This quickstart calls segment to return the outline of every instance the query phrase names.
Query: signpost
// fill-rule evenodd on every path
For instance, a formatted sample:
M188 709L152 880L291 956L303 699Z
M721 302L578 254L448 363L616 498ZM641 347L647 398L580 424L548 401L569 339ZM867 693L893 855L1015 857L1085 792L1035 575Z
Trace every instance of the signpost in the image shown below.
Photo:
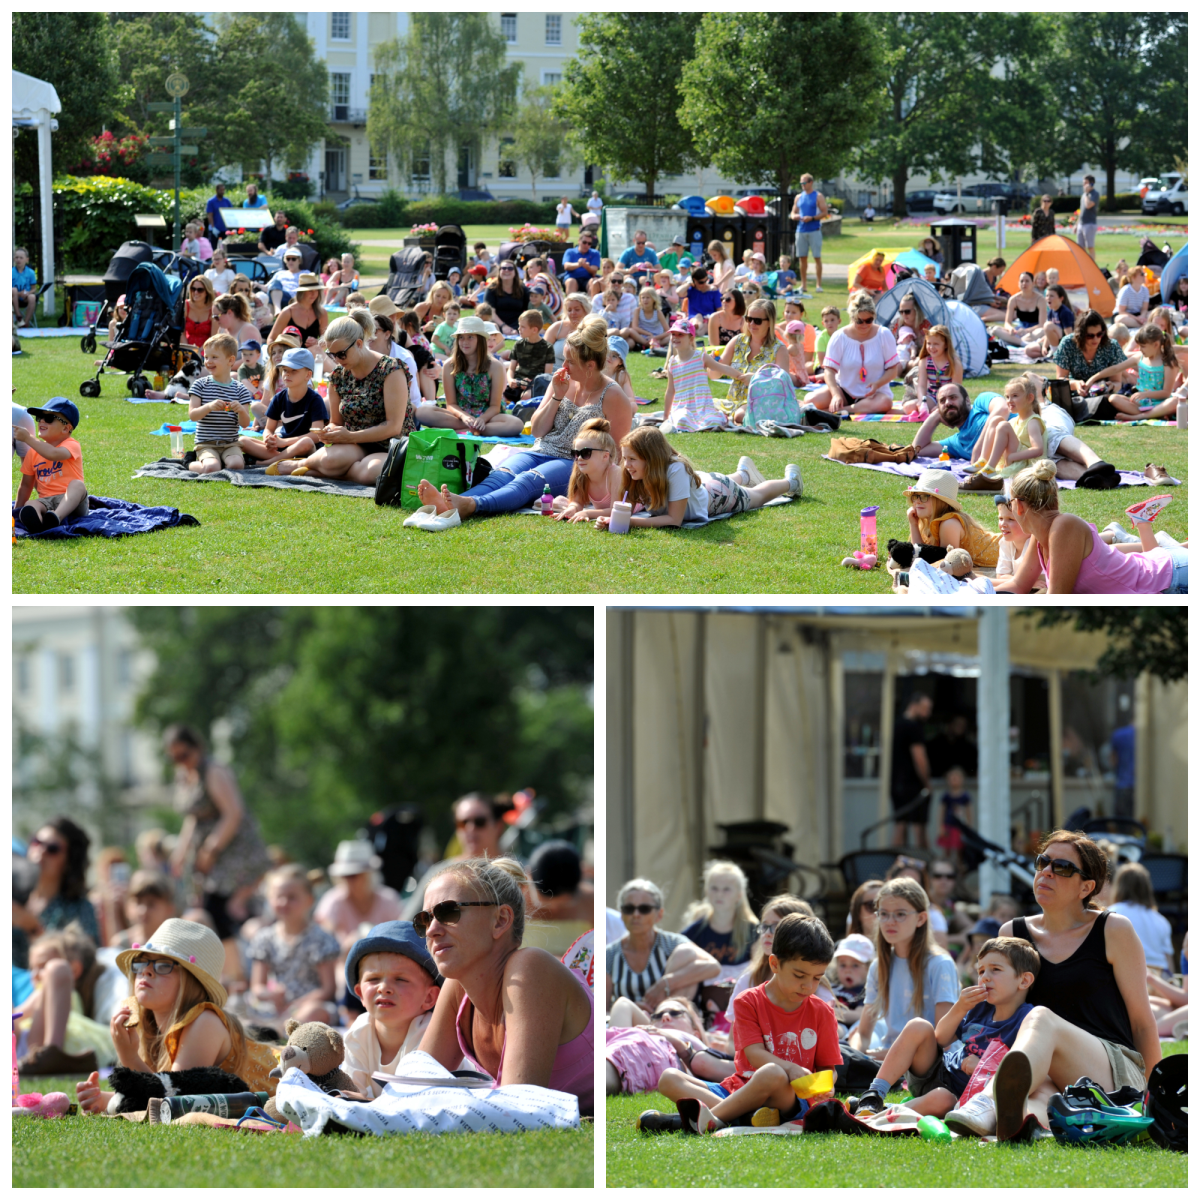
M208 134L205 127L184 128L182 122L181 99L188 91L191 83L182 72L174 71L165 80L165 89L174 99L169 102L154 102L147 105L149 112L167 112L174 115L169 125L173 132L170 137L150 137L149 145L165 147L162 151L151 152L146 158L150 166L172 166L174 176L174 233L173 248L181 245L181 232L179 194L181 183L181 160L184 155L197 155L200 148L194 144L184 144L183 138L203 139Z

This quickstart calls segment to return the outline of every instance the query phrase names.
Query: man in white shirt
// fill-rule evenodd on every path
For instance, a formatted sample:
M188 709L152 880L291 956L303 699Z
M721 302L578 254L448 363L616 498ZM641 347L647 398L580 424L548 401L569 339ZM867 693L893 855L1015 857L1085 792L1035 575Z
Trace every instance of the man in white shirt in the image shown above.
M597 191L593 190L590 197L586 203L587 210L599 218L604 207L604 203L599 196Z
M616 319L618 323L615 328L627 328L632 321L634 310L637 305L637 297L623 289L625 274L617 269L610 277L609 285L622 293L616 312ZM598 314L604 310L604 301L603 292L598 292L592 300L592 312Z

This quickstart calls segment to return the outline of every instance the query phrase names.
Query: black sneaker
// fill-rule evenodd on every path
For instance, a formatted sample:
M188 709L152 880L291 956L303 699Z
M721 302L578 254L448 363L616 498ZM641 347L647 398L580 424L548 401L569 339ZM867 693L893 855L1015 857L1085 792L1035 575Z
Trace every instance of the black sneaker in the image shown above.
M660 1112L656 1110L646 1110L637 1119L636 1126L639 1131L647 1133L682 1132L682 1119L679 1114L672 1114Z
M883 1111L887 1106L886 1097L873 1090L869 1090L861 1096L855 1109L851 1110L854 1114L860 1117L875 1115Z
M43 528L42 517L35 505L25 505L18 511L18 519L26 531L31 534L40 534Z

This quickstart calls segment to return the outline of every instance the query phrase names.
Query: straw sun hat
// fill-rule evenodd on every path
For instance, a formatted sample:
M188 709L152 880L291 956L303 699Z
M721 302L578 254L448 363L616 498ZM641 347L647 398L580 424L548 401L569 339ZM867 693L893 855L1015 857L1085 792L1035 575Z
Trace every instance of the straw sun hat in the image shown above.
M956 512L964 512L957 498L959 487L957 478L949 471L932 469L923 471L915 484L904 491L905 496L919 493L938 497Z
M171 917L162 923L149 941L117 954L116 962L119 969L129 975L129 964L137 957L147 954L171 959L178 963L198 980L212 1002L223 1008L228 999L228 993L219 981L225 960L225 950L217 935L206 927L197 923Z

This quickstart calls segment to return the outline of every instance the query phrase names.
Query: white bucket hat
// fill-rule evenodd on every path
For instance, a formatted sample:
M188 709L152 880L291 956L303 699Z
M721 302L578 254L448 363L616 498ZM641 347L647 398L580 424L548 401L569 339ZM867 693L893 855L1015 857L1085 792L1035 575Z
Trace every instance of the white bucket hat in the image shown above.
M382 860L375 854L371 845L365 841L341 841L336 848L334 861L327 870L330 877L342 877L356 875L379 869Z
M920 493L936 496L957 512L964 511L958 499L959 482L951 471L932 469L923 471L915 483L904 491L905 496Z
M225 963L225 949L215 933L203 925L177 918L169 918L162 923L149 941L117 954L116 963L121 971L129 975L129 964L137 957L147 954L168 958L177 962L198 980L212 1002L223 1008L228 999L228 992L220 982L220 975Z

